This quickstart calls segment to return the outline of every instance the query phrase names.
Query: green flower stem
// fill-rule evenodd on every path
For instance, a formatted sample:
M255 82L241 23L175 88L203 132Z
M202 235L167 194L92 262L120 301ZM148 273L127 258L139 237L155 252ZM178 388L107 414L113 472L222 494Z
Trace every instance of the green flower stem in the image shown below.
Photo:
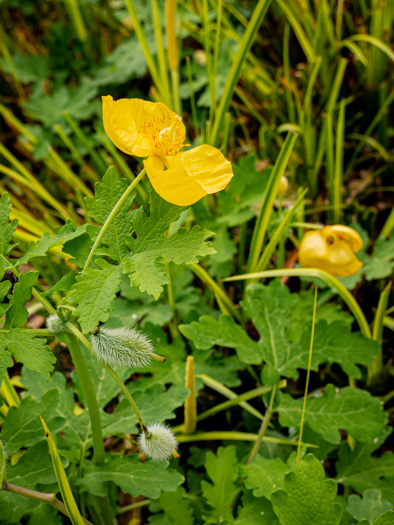
M307 397L309 386L311 365L312 363L312 357L314 338L316 318L317 302L317 294L318 288L315 284L315 290L313 310L312 324L310 346L307 373L303 403L302 413L301 418L301 422L297 452L296 464L298 465L300 461L301 449L301 445L303 433L304 424L306 408Z
M141 427L147 439L151 437L150 433L147 427L143 420L140 412L137 405L134 400L123 381L119 377L113 369L104 363L104 367L115 381L116 381L120 388L132 407L135 413Z
M251 390L229 400L219 404L205 411L197 416L197 422L201 421L216 414L220 412L228 409L234 406L242 405L246 401L269 393L273 389L270 387L258 387L258 388ZM172 431L176 434L182 431L183 424L177 426L172 428ZM287 380L284 379L279 382L278 387L281 389L287 387ZM262 421L264 420L264 416L257 411L252 414ZM202 375L197 375L197 377L201 377ZM247 405L251 408L253 408L251 405Z
M313 268L295 268L291 269L270 270L229 277L222 281L229 282L243 280L255 279L286 276L309 277L318 278L334 289L344 301L352 312L360 328L361 332L365 337L370 338L372 337L371 331L368 323L359 305L355 299L345 287L334 277L322 270Z
M178 443L184 443L202 441L207 441L218 440L223 441L227 440L234 441L244 441L253 442L258 439L258 434L252 433L232 431L213 431L211 432L199 432L187 435L178 435L177 438ZM283 439L267 436L263 436L262 441L265 442L285 445L294 446L298 446L298 442L287 439ZM303 443L301 444L310 448L318 448L318 446L313 444Z
M92 431L94 457L97 464L104 464L104 450L100 411L98 405L95 391L89 372L81 351L78 341L74 335L68 334L69 348L77 373L81 381L82 386L89 413Z
M123 507L118 507L117 510L117 515L125 514L126 513L135 509L141 508L142 507L147 506L151 503L151 499L144 499L146 500L139 501Z
M145 170L144 168L125 191L116 204L107 218L100 231L95 241L87 259L84 266L83 271L87 269L90 265L92 261L95 252L101 243L108 229L112 222L124 203L127 198L137 185L144 176L145 174Z
M148 432L147 427L143 420L140 412L133 398L124 383L116 373L108 364L102 363L104 367L111 376L119 386L121 390L129 402L133 409L136 415L142 429L146 436L146 437L150 437L150 433ZM73 323L67 322L69 323L65 323L66 328L72 332L84 345L89 351L93 351L90 343L87 339L78 329ZM164 359L157 355L160 359L159 360Z
M63 502L56 498L56 494L44 493L29 489L18 486L9 483L5 483L1 486L1 490L7 491L11 493L21 495L37 501L41 501L50 505L62 513L66 516L69 517L66 507ZM91 522L84 518L82 518L86 525L93 525Z
M260 428L256 441L254 445L247 463L248 465L251 464L255 456L258 451L267 429L271 418L273 414L273 407L276 394L277 386L276 384L272 389L269 406L268 407L263 421Z

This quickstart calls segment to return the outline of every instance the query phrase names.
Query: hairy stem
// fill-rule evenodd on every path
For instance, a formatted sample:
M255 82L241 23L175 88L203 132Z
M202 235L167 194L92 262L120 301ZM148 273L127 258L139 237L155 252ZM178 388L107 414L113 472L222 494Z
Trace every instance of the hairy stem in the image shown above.
M44 493L29 489L18 486L9 483L5 483L1 486L1 490L7 491L11 493L20 495L39 501L46 503L50 505L60 512L69 517L66 507L63 502L56 498L56 494L52 493ZM93 525L91 522L84 518L82 518L86 525Z
M94 455L96 463L104 464L104 452L103 437L101 423L101 418L96 396L92 381L86 364L81 352L78 341L74 335L69 334L68 337L69 344L68 345L77 373L81 381L82 386L89 413L92 431L93 445Z

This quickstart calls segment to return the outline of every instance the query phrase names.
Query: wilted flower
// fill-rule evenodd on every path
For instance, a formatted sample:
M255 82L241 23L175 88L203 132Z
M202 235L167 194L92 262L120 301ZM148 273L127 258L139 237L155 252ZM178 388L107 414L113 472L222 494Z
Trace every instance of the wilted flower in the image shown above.
M350 227L339 225L327 226L320 230L307 232L304 236L301 243L299 251L299 261L301 266L321 269L334 276L341 277L352 275L356 273L364 264L354 255L361 249L363 245L362 239L358 233Z
M137 368L148 366L151 362L153 351L153 347L148 337L139 331L128 327L121 327L123 328L109 329L103 328L93 335L91 339L92 349L99 359L109 365L114 365L127 366Z
M65 333L66 329L63 323L56 313L47 317L46 322L47 329L53 334Z
M103 101L103 115L104 127L107 134L117 147L127 154L142 157L148 157L144 164L148 176L156 192L167 201L180 206L185 206L195 203L205 195L215 193L224 189L232 178L233 173L231 164L216 147L208 145L201 145L195 148L179 153L180 149L184 146L186 131L181 118L162 103L155 103L138 99L121 99L115 102L111 96L104 96Z
M165 460L171 457L176 449L178 444L171 429L165 425L160 423L157 423L147 426L147 437L145 433L141 433L138 439L138 441L141 451L147 456L155 460Z

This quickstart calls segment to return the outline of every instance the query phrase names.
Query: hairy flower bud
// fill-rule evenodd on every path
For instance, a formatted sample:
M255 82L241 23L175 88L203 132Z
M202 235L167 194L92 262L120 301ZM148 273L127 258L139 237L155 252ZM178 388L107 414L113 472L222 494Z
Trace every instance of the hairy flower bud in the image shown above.
M49 316L48 316L46 320L46 325L49 331L53 334L57 334L66 332L66 329L58 315L54 314Z
M112 329L101 328L98 333L92 336L91 340L93 352L97 355L98 359L109 365L114 365L127 366L135 368L143 367L149 365L151 361L153 352L153 347L148 337L137 330L127 327Z
M170 458L176 449L178 444L171 429L165 425L160 423L156 423L146 427L151 437L146 437L145 433L140 434L138 441L141 451L147 456L155 460L165 460Z

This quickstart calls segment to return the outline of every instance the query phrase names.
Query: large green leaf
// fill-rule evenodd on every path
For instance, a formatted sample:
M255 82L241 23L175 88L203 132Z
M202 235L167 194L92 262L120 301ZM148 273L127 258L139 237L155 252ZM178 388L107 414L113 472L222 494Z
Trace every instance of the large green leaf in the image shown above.
M236 450L234 446L227 447L219 447L216 457L210 450L206 456L206 461L205 465L207 473L212 483L206 481L202 481L201 486L203 495L209 505L212 509L210 513L205 515L205 523L221 523L231 521L233 517L232 510L232 504L237 493L238 489L235 483L238 477L238 467L237 463Z
M9 218L11 207L9 193L3 193L0 200L0 254L6 256L12 248L11 241L15 232L18 223L17 219L13 219L10 223Z
M21 363L28 367L30 370L38 372L48 379L54 367L53 364L57 361L50 349L46 344L46 340L41 338L35 337L35 333L25 332L21 332L17 329L13 329L8 332L0 333L0 356L3 355L0 359L0 382L2 376L1 371L2 367L1 362L5 363L7 366L11 366L7 356L9 351L17 362ZM6 348L8 352L3 354Z
M380 400L371 396L369 392L350 387L339 390L332 385L327 385L325 394L317 393L313 396L309 396L306 404L305 421L313 431L323 436L325 440L331 443L339 443L341 438L339 429L344 429L356 440L364 442L373 440L375 436L381 435L385 428L387 421L387 415L384 411ZM280 424L286 427L300 428L303 403L303 399L293 399L289 394L283 394L278 410Z
M97 95L97 90L89 80L77 88L73 89L68 88L64 85L49 95L43 96L41 90L36 90L31 98L22 104L28 116L42 122L45 127L51 128L56 124L64 125L64 121L62 112L67 111L77 121L89 118L96 112L97 108L91 100Z
M135 497L142 495L148 498L158 498L163 491L175 491L178 486L182 483L184 479L182 475L172 469L168 469L168 462L162 461L149 461L141 463L139 454L128 455L123 457L118 454L108 454L104 465L97 465L91 462L86 463L86 469L83 477L76 482L82 491L87 491L92 494L98 496L103 496L107 495L108 487L108 482L112 482L121 488L122 491Z
M88 268L81 273L76 279L76 283L67 297L70 304L77 306L75 314L79 319L83 333L88 333L97 327L100 321L103 322L107 321L110 313L114 307L114 299L120 288L121 267L112 265L101 259L96 261L97 268Z
M7 481L13 484L31 489L35 489L40 485L49 485L56 482L56 478L48 450L48 446L44 440L37 443L26 451L23 454L16 465L11 465L7 466ZM68 462L64 461L66 467Z
M339 503L334 503L337 491L337 486L334 480L329 479L325 479L324 469L320 463L312 454L308 454L305 458L296 468L295 472L291 472L286 475L284 483L286 489L277 491L272 494L271 499L275 513L279 519L281 525L315 525L319 524L330 525L339 525L342 514L342 509Z
M268 459L258 454L250 465L242 465L240 468L240 473L243 478L245 478L244 482L247 489L253 490L253 495L257 498L264 496L265 498L270 499L272 492L280 488L283 488L285 475L291 471L292 467L288 464L284 463L281 459Z
M252 492L246 491L242 498L242 506L238 508L238 517L230 524L235 525L280 525L275 515L270 502L265 498L257 498L252 495Z
M347 511L357 520L367 519L372 524L379 516L387 511L392 510L392 506L390 502L382 498L381 492L377 489L366 489L363 493L362 497L358 495L350 495L348 499Z
M213 234L209 231L203 230L198 226L194 226L189 233L183 227L172 235L168 235L169 228L179 217L184 208L168 203L154 192L151 192L150 213L148 217L142 207L132 213L132 218L136 239L132 238L128 242L133 255L125 261L124 273L129 274L133 286L139 286L141 291L145 291L157 299L163 290L163 285L168 283L168 276L162 258L167 262L172 261L176 264L190 264L198 262L198 257L214 253L211 243L207 241Z
M13 286L13 294L10 298L11 307L8 310L6 314L6 320L4 324L4 329L10 329L18 326L26 321L28 315L28 311L24 304L31 298L32 288L36 282L38 277L38 271L28 272L20 275L18 282Z
M356 491L361 494L367 489L372 488L378 489L382 494L383 498L389 500L394 507L394 455L390 450L379 456L373 456L372 454L376 449L380 448L390 432L388 429L381 436L377 435L370 443L357 443L355 449L352 451L347 443L343 444L339 452L339 459L336 465L337 471L336 481L347 487L351 487Z
M365 273L367 280L382 279L391 275L394 268L394 234L389 239L381 238L378 239L372 255L367 261L361 271Z
M47 232L39 239L35 245L29 247L29 258L40 256L44 256L47 254L48 250L58 245L63 245L67 242L84 234L86 230L86 224L78 228L71 221L67 221L63 226L55 228L55 232L52 236Z
M0 439L5 442L9 453L17 453L21 448L32 446L45 439L39 417L41 415L51 426L53 432L58 432L65 426L67 414L71 412L73 404L72 396L64 396L58 388L53 388L45 393L39 402L32 397L23 398L19 407L11 407L2 425L2 431L0 435Z
M250 285L247 290L246 300L241 303L260 334L259 342L252 339L231 317L223 315L218 321L210 316L202 316L198 322L180 326L180 331L200 349L208 349L215 345L236 349L239 358L245 363L258 364L264 361L279 371L281 375L295 379L298 375L297 368L308 369L312 308L312 293L293 294L279 281L273 281L267 287L259 284ZM316 371L321 363L339 363L347 374L358 378L362 375L357 364L371 364L378 349L377 342L363 337L358 333L351 332L347 318L341 318L334 306L326 309L327 317L319 320L316 324L311 368Z
M175 524L190 525L194 524L193 512L185 490L183 487L179 487L173 492L163 492L160 497L155 503L155 507L159 506L164 514L154 515L148 522L154 524L159 522L162 525L170 525Z

